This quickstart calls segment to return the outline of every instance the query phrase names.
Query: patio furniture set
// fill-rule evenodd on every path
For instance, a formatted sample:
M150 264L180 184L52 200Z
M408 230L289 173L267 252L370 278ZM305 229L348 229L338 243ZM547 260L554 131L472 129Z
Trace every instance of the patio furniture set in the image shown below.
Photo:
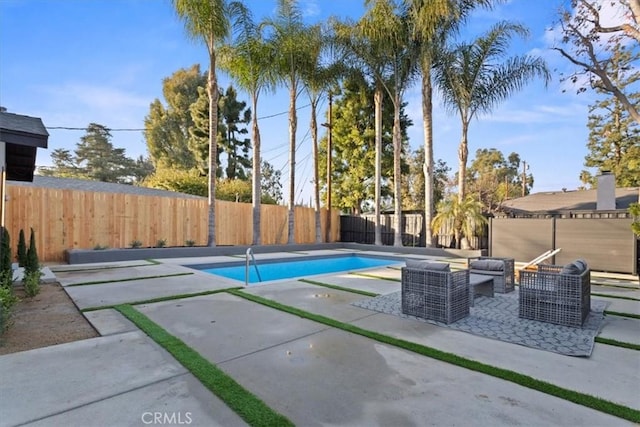
M468 269L452 271L448 263L406 259L406 266L402 268L401 291L402 313L449 324L468 316L477 296L494 297L495 293L505 294L515 290L515 263L513 258L482 257L468 258ZM581 327L590 311L590 269L582 259L563 266L539 264L536 270L523 270L519 272L519 317L527 319L567 326Z

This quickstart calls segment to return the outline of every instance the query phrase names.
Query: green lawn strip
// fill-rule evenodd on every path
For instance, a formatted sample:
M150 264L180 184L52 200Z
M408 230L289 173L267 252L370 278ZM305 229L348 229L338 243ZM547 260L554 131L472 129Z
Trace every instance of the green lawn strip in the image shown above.
M154 298L145 300L142 300L126 303L133 306L136 305L148 304L166 301L182 299L193 297L201 296L210 295L218 293L225 292L232 290L243 289L240 287L234 287L232 288L227 288L215 290L205 291L195 293L181 294L167 296ZM121 304L111 304L113 305L108 305L85 308L80 311L87 312L100 310L107 309L112 309L116 306Z
M162 262L154 259L148 259L144 260L152 264L153 265L157 265L162 264Z
M251 426L290 426L294 425L289 419L273 410L257 397L243 387L228 375L178 338L174 336L130 305L119 305L114 308L131 321L152 339L166 350L180 363L196 377L203 385L217 396L230 408Z
M591 285L598 286L616 288L629 290L640 289L639 287L634 287L633 285L635 284L625 285L619 285L607 283L591 281Z
M67 272L79 272L94 271L98 271L116 269L130 268L137 267L154 266L160 263L151 263L152 260L146 260L150 262L150 263L146 264L123 265L115 266L102 266L86 268L62 269L52 268L51 271L55 273L62 272L60 273Z
M324 287L337 290L344 291L352 293L359 294L371 297L375 297L379 295L379 294L366 291L338 286L306 279L299 279L299 281L310 284Z
M155 279L173 277L189 275L195 274L192 272L184 272L182 273L178 273L162 275L147 276L133 277L127 278L106 280L98 281L94 281L75 283L67 285L67 287L83 286L88 285L96 285L101 284L123 282L140 280Z
M640 422L640 411L629 407L584 393L564 388L529 376L505 369L496 367L423 345L392 337L376 332L364 329L357 326L288 306L254 295L237 290L233 290L229 293L266 306L286 312L304 318L362 336L438 360L495 377L578 404L637 423Z
M305 255L309 255L309 253L308 252L298 251L287 251L284 253L298 254Z
M595 296L602 297L618 299L636 301L640 301L640 299L638 298L629 297L623 296L614 295L597 293L591 293L591 296Z
M612 311L605 310L604 313L606 314L629 318L640 319L640 315L638 314L628 313L624 313L620 312Z
M399 279L381 276L373 274L358 272L349 272L348 274L350 275L359 276L377 279L390 281L397 282L401 282L401 280Z
M246 257L246 255L242 255L238 254L236 255L226 255L226 256L234 258L240 258L245 259Z
M595 342L625 348L640 351L640 345L632 343L624 342L612 339L601 337L595 337Z

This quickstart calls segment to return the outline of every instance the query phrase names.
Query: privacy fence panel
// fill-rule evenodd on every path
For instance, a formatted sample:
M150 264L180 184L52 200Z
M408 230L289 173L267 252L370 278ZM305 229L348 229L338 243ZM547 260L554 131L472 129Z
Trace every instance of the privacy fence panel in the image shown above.
M10 233L12 250L15 254L20 229L24 229L27 240L32 227L36 233L36 243L41 261L57 262L64 261L65 249L90 249L98 247L121 248L130 247L134 240L140 241L144 247L157 246L159 240L164 240L167 246L184 246L189 239L197 245L206 245L208 230L208 207L206 199L149 196L114 193L108 193L8 185L7 190L8 199L5 223ZM248 245L252 243L252 208L251 204L216 201L216 244L221 245ZM261 234L262 244L287 243L288 223L287 208L283 206L261 205ZM312 208L295 207L295 243L315 243L315 214ZM331 232L333 242L339 235L339 212L334 209L332 213ZM323 223L322 238L326 236L326 210L322 210Z
M490 254L494 256L515 258L516 261L527 262L532 260L548 250L561 248L560 252L548 261L558 264L565 264L579 258L585 259L593 270L637 274L638 268L637 240L631 230L632 219L619 216L604 215L598 219L580 212L580 218L574 218L569 215L561 218L493 218L490 223Z

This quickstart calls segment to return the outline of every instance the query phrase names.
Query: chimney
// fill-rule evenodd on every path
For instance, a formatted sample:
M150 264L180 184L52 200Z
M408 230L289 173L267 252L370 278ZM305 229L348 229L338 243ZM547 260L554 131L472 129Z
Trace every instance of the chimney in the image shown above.
M596 210L616 210L615 185L615 176L609 171L602 171L600 175L597 178L597 203Z

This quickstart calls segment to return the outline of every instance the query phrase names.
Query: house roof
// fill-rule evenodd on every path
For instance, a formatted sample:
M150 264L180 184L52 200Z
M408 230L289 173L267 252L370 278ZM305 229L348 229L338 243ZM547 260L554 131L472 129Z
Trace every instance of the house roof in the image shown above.
M13 185L75 190L97 192L129 194L148 196L154 196L184 198L196 198L201 199L202 197L183 193L124 184L111 183L96 181L71 178L65 178L35 175L32 182L9 182L7 183Z
M509 212L543 212L587 210L596 210L597 200L597 189L591 189L589 190L561 191L536 193L520 198L505 201L502 205L502 210ZM616 209L627 209L631 203L639 203L640 187L615 188Z
M32 181L35 168L35 161L37 148L47 148L48 138L49 135L41 119L37 118L0 111L0 142L5 142L5 157L7 177L8 180L24 181Z

